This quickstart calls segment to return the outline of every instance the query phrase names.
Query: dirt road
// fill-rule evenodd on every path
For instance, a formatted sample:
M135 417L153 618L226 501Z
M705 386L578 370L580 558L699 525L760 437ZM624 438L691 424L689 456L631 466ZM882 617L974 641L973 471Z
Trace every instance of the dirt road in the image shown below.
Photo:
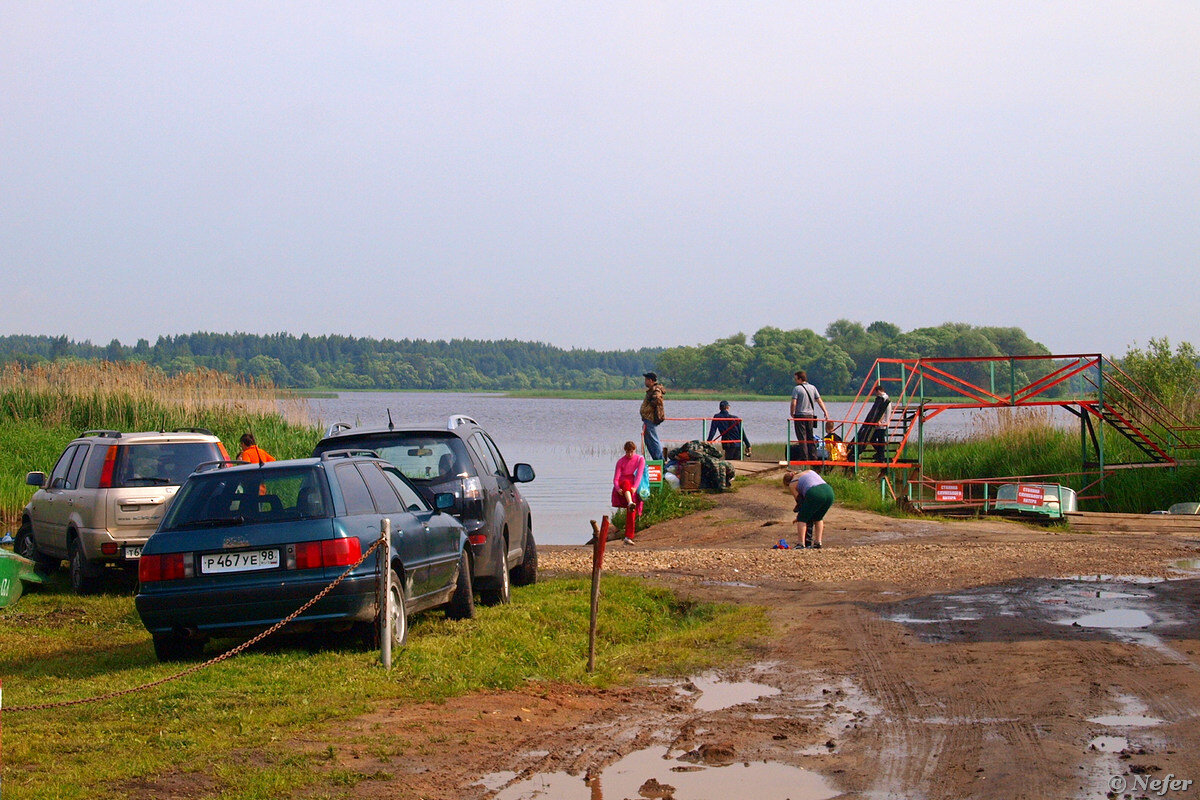
M1200 544L1179 538L1051 532L1000 521L943 522L893 519L835 508L827 520L825 547L821 550L770 550L779 538L795 539L788 498L777 484L760 483L723 496L711 512L653 527L633 549L612 542L605 568L659 579L698 597L764 605L778 628L752 666L675 683L600 691L564 686L464 698L446 704L380 710L355 730L395 724L412 731L406 771L385 782L359 784L363 797L616 799L631 797L827 798L974 798L1199 797L1200 772ZM589 548L545 548L541 563L547 572L588 571ZM350 748L343 759L367 773L376 754ZM466 747L437 747L439 741L470 742Z

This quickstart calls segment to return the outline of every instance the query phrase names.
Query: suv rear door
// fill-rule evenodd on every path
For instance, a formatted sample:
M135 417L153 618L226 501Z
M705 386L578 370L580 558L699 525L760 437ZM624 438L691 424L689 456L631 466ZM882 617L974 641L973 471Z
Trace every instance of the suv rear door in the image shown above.
M497 467L497 483L505 510L510 532L509 549L510 558L518 556L525 541L525 533L526 517L518 490L511 478L511 473L497 445L487 434L481 433L484 442L489 448Z
M41 548L55 555L67 556L67 539L66 532L76 499L75 485L69 479L70 474L78 475L88 448L87 444L79 443L68 446L56 464L35 502L31 506L31 520L35 539Z
M469 437L468 442L484 467L484 471L480 476L483 484L486 504L489 509L498 504L502 509L504 519L503 524L493 515L496 537L502 536L502 525L507 524L509 531L508 550L505 554L507 568L512 553L519 548L523 540L523 520L514 485L508 475L506 466L498 449L482 431L477 431Z

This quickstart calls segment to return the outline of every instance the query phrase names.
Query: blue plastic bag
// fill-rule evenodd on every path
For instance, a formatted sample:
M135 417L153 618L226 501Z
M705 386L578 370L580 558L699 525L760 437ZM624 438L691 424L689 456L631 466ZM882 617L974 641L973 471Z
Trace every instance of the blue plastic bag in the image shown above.
M648 465L643 464L641 479L638 489L638 494L643 500L648 498L650 495L650 487L648 475Z

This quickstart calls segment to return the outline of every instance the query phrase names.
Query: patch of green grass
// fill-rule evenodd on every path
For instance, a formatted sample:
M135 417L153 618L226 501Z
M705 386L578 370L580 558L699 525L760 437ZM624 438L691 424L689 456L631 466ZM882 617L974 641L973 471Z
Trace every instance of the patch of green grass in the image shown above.
M327 753L308 754L289 745L372 709L379 702L435 700L482 690L509 689L540 680L605 685L643 675L683 674L746 657L749 646L769 629L762 610L688 601L634 579L610 574L603 581L596 674L585 673L590 587L584 579L557 579L514 590L512 605L479 609L476 620L449 621L438 611L414 617L408 646L397 654L390 674L378 666L377 653L339 647L313 637L285 639L275 648L259 649L164 686L104 702L54 710L4 714L4 783L6 799L119 797L123 786L152 784L158 775L199 770L221 788L223 799L340 795L338 788L373 778L348 771L326 773ZM133 686L171 674L179 667L159 664L128 596L77 597L66 593L59 575L48 588L1 612L0 668L8 707L92 696ZM389 733L377 745L399 753L409 745ZM208 647L211 655L237 642L224 640Z
M636 529L640 531L658 523L714 508L717 503L705 492L680 492L672 489L664 484L663 488L652 491L649 498L644 501L643 512L638 518ZM624 527L625 510L617 510L611 518L613 524L619 527Z
M1062 480L1046 479L1080 490L1097 476L1080 476L1082 457L1078 432L1049 427L1031 427L992 436L949 442L934 442L926 445L925 470L927 476L953 480L963 478L1067 474ZM1087 490L1088 494L1104 494L1103 499L1079 501L1082 510L1140 513L1166 509L1171 503L1200 500L1200 466L1184 466L1176 468L1152 467L1119 470L1105 477L1103 483ZM1107 463L1142 462L1146 457L1127 441L1110 433L1105 446Z

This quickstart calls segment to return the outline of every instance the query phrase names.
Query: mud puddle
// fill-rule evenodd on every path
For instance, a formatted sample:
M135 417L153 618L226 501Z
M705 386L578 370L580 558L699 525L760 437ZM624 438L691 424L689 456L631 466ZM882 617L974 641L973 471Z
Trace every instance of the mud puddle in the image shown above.
M477 784L498 800L582 800L660 798L692 800L750 796L772 800L822 800L840 795L840 789L820 772L805 767L821 765L882 711L851 678L797 670L785 662L762 662L731 672L708 672L683 681L654 683L673 689L678 700L665 703L661 714L650 717L624 717L596 732L606 746L532 760L483 777Z
M1118 695L1114 702L1119 708L1119 713L1089 717L1088 721L1102 726L1120 728L1137 728L1154 727L1162 724L1163 720L1159 718L1148 716L1146 706L1136 697L1128 695Z
M678 800L702 800L744 796L748 787L752 787L755 800L827 800L840 794L824 777L809 770L773 762L743 762L722 766L699 765L673 757L666 747L654 747L633 752L588 778L563 772L543 774L512 784L495 795L495 800L594 800L632 798L674 798Z
M1163 636L1190 623L1190 612L1199 593L1197 580L1170 580L1132 576L1097 575L1055 579L1027 579L955 593L925 596L873 606L884 619L908 626L925 642L970 641L1013 641L1038 638L1061 638L1069 630L1078 635L1109 638L1147 646L1184 662L1188 659L1163 643Z
M757 701L762 698L777 695L782 691L776 687L750 681L725 681L713 672L692 678L681 687L684 692L695 695L694 709L702 712L715 711Z

